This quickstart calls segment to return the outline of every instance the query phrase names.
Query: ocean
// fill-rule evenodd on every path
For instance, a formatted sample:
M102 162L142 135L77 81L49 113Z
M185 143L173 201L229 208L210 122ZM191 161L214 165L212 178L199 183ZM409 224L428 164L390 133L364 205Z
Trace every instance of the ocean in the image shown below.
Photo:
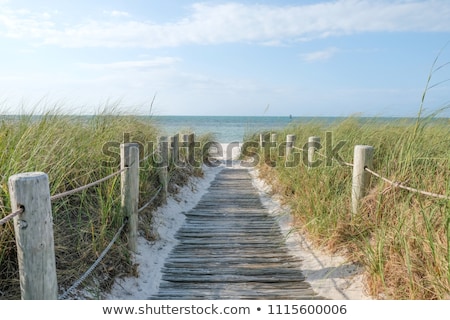
M242 116L153 116L152 119L162 131L162 134L170 136L182 132L193 132L199 135L210 133L213 134L215 141L221 143L242 142L245 136L257 132L276 130L282 129L299 121L306 121L309 119L304 117L300 118L293 118L288 116L284 117ZM330 120L334 118L326 118Z

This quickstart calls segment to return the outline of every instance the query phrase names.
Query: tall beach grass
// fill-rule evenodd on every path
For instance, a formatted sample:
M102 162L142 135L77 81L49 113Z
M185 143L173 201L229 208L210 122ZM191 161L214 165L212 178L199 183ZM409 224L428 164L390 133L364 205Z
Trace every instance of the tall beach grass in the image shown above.
M153 150L147 150L150 142L157 142L158 129L152 122L151 117L141 118L106 112L91 117L75 117L53 112L42 116L28 115L0 118L0 218L12 212L9 200L8 179L13 174L34 171L42 171L49 175L51 194L55 194L76 188L114 173L119 169L118 146L124 139L124 133L130 141L140 142L145 146L144 155L149 154ZM61 293L74 283L91 265L110 241L123 222L120 207L120 175L97 186L77 194L54 201L52 207L54 222L55 243L58 284ZM126 246L126 237L121 237L111 251L96 269L94 276L90 278L86 287L94 291L88 294L94 298L109 287L117 276L136 273L136 268L133 264ZM20 290L13 223L9 222L0 227L0 299L20 299ZM158 173L150 160L142 164L140 171L140 206L152 198L159 188ZM190 175L201 175L201 169L177 168L170 166L171 183L169 190L176 191L172 186L186 183ZM149 239L154 237L151 230L151 211L162 202L159 196L150 207L140 214L140 233Z

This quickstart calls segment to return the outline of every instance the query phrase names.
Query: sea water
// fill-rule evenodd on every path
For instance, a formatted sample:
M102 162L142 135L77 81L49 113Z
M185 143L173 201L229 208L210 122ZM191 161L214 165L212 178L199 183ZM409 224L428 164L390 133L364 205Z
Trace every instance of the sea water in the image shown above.
M289 116L283 117L273 117L229 116L154 116L153 120L164 135L173 135L179 133L194 133L199 135L208 134L212 134L215 141L221 143L242 142L245 136L266 131L271 131L280 130L294 124L298 119Z

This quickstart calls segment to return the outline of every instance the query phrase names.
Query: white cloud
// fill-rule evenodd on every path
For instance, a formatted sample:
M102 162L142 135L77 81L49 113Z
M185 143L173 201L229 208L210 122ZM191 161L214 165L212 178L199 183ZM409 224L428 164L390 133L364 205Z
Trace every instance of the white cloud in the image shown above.
M110 11L109 15L125 18L120 20L110 21L94 20L84 21L70 26L58 25L48 17L43 18L36 13L12 11L0 13L0 28L7 30L0 33L7 37L30 38L44 44L50 44L66 47L142 47L146 48L169 47L191 44L215 44L237 42L250 42L264 45L283 44L333 36L373 32L398 32L409 31L432 32L450 32L450 24L448 20L450 13L450 4L449 0L403 1L336 0L332 2L304 5L284 6L231 3L216 4L198 3L192 5L190 14L174 22L158 24L143 20L133 20L128 13L120 11Z
M335 47L331 47L320 51L310 52L311 53L302 54L301 57L304 61L310 62L323 61L328 60L334 56L338 51L339 53L339 49Z
M118 18L125 17L130 17L131 15L130 13L123 11L117 10L114 10L110 11L104 11L104 14L108 15L112 17Z
M48 12L38 13L34 13L23 9L19 10L3 9L0 12L0 25L5 31L0 31L0 36L5 36L11 38L37 38L41 39L50 34L55 32L56 24L51 20L52 14Z
M100 70L104 69L105 70L124 70L129 69L138 70L170 66L181 60L179 58L173 57L157 57L152 59L131 61L122 61L110 63L95 64L85 63L81 63L80 66L85 67L91 69Z

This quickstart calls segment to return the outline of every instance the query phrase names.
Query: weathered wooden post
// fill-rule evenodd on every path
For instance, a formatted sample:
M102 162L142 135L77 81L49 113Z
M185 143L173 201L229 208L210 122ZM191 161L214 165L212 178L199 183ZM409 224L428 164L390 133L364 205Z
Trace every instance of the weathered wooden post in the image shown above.
M175 134L172 138L172 163L176 166L180 165L179 164L179 134Z
M296 136L292 134L290 134L286 136L286 155L285 153L286 159L289 159L292 153L292 149L293 150L296 138Z
M271 135L270 142L273 144L277 142L277 135L276 133L272 133Z
M310 168L314 167L314 155L316 150L320 148L320 141L321 141L320 137L314 136L308 138L308 168Z
M166 202L167 198L168 190L168 167L169 163L168 158L169 158L168 149L168 138L165 136L161 136L159 139L159 143L158 147L160 153L161 161L159 165L159 180L161 184L162 188L161 190L163 199L163 202Z
M9 189L10 193L12 210L16 211L22 208L23 212L14 218L14 225L17 249L21 292L21 296L23 300L56 300L58 291L54 248L53 225L53 220L51 208L49 182L47 174L40 172L32 172L30 173L23 173L14 175L9 178Z
M365 170L366 166L368 168L372 167L374 149L372 146L362 145L356 145L354 148L353 176L352 179L352 213L357 214L359 210L360 200L366 195L370 180L370 174Z
M275 133L272 133L270 136L270 144L271 148L275 148L274 149L278 147L277 143L278 137L279 136ZM277 155L272 156L272 155L269 151L270 157L271 165L275 166L276 165Z
M272 162L271 155L272 144L271 141L272 136L271 136L270 132L265 132L267 133L261 133L260 136L260 154L266 165L271 166L275 166L275 162Z
M188 159L188 154L189 138L189 134L183 134L182 137L183 145L182 143L183 149L183 160L187 165Z
M263 155L264 152L264 146L265 138L263 133L260 133L259 138L260 141L259 142L260 150Z
M120 145L121 159L121 169L129 168L121 173L121 203L122 213L128 220L128 248L135 253L137 250L138 226L138 212L139 190L139 147L137 143L126 143Z
M192 133L188 135L188 161L189 165L194 166L195 166L195 135L196 134Z

